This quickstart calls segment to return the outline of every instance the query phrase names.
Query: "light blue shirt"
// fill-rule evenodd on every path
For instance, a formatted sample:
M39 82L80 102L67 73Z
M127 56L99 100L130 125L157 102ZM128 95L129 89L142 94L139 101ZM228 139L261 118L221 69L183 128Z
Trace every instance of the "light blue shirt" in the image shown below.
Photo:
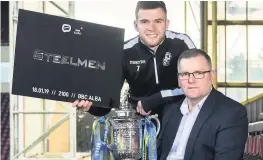
M193 107L192 112L189 111L187 99L186 97L180 108L181 113L183 114L176 136L174 140L173 145L167 158L167 160L183 160L184 158L185 151L188 140L190 134L197 117L204 103L208 96L208 95L202 99L198 104Z

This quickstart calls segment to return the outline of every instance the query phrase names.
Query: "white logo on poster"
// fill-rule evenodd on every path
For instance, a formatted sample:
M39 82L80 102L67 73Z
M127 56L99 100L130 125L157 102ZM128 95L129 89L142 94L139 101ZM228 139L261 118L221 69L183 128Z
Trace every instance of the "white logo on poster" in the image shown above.
M170 52L166 52L165 56L163 60L163 66L169 66L170 65L170 61L172 57L172 54Z
M74 34L81 35L81 32L83 28L82 27L79 29L75 29Z
M71 26L68 24L63 24L62 27L62 31L65 32L70 32L71 30Z

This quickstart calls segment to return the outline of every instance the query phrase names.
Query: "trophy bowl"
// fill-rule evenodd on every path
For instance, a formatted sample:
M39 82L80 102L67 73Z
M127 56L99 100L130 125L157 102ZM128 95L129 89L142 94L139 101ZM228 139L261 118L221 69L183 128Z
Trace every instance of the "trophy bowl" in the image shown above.
M117 149L114 149L111 144L111 146L112 152L115 159L128 160L136 160L141 158L142 156L142 152L141 148L142 144L141 138L142 140L142 124L141 126L139 125L143 123L140 123L141 119L129 118L112 117L113 120L115 124L115 127L117 135Z
M133 109L129 110L120 110L116 111L117 115L118 116L115 116L111 117L110 122L109 120L111 126L112 126L116 133L115 140L117 145L114 149L113 139L110 144L112 145L108 145L113 154L113 157L117 160L121 159L122 160L137 160L141 158L142 158L143 154L142 154L144 127L145 118L141 116L136 114L136 112ZM157 117L157 115L153 115L148 117L150 118L148 119L154 119L157 123L157 134L158 134L160 127L160 123Z

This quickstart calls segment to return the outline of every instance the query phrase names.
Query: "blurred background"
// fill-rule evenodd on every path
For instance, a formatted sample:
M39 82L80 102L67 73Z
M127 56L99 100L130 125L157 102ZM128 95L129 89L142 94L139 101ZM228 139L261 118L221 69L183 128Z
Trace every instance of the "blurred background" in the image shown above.
M10 94L14 56L18 10L24 9L59 16L90 22L125 28L125 40L135 37L138 33L134 30L133 23L135 16L134 12L137 1L106 0L102 1L88 0L90 1L1 1L1 120L1 160L16 159L70 159L90 159L90 144L91 128L94 118L88 113L78 112L68 103L27 97L12 95ZM217 79L215 87L225 95L243 104L247 108L250 125L249 126L249 137L245 151L244 159L251 157L263 159L263 141L262 137L263 129L263 44L262 40L263 34L263 1L258 0L248 1L216 1L212 2L194 1L171 1L165 1L167 7L170 24L169 30L188 34L194 42L197 47L206 51L211 56L213 64L217 71Z

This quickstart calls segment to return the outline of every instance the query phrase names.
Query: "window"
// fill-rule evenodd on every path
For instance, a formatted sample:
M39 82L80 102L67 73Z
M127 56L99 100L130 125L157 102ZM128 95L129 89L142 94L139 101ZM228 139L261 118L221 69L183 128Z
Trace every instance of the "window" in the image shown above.
M245 82L246 80L246 26L232 25L231 26L227 26L226 31L226 57L226 61L227 71L226 69L227 82Z
M251 82L263 82L263 43L259 40L257 40L261 38L259 37L263 37L263 27L261 26L249 26L248 29L248 81Z
M247 1L248 5L248 20L262 20L263 10L263 2L261 1Z
M226 20L246 20L246 1L226 1Z
M237 101L237 102L241 102L245 101L247 97L246 96L246 88L227 88L226 91L226 96L227 96Z

